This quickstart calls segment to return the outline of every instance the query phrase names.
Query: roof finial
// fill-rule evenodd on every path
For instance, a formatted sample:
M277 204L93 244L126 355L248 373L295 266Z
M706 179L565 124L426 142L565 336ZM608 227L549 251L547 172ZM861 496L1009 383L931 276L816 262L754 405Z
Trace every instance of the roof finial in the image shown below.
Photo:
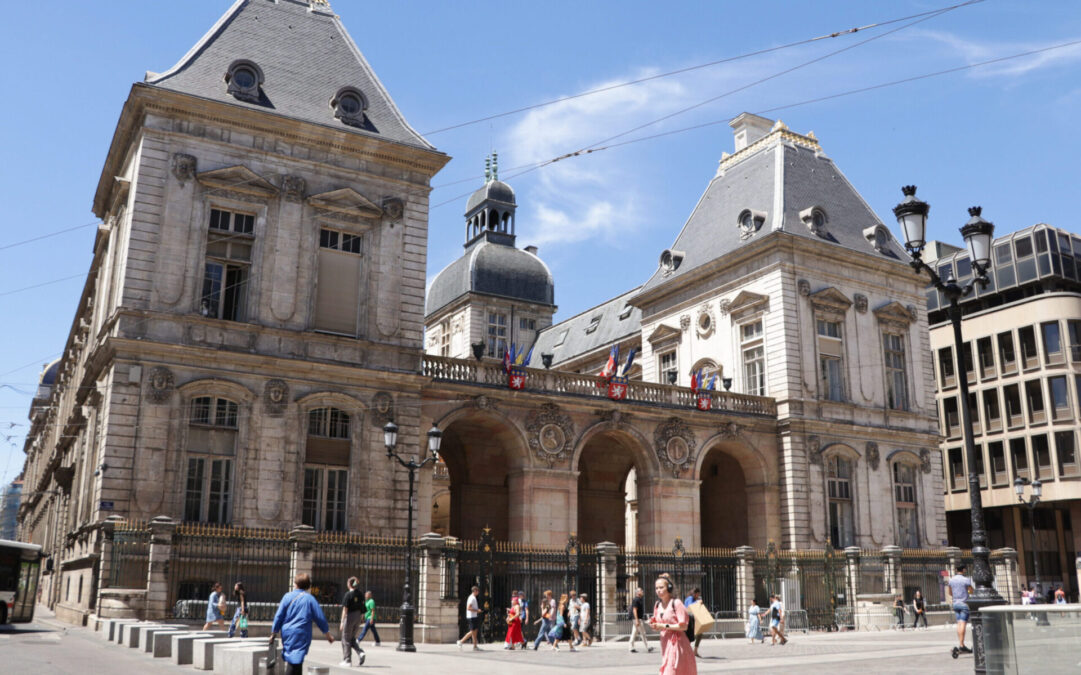
M493 150L492 157L492 176L493 180L498 180L498 153Z
M491 182L491 156L485 157L485 171L484 175L485 179L485 183Z

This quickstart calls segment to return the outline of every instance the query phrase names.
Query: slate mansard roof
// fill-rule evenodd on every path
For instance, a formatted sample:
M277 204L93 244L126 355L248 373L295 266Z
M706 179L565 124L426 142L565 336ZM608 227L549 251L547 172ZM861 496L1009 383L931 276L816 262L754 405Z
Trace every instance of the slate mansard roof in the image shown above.
M637 287L604 303L544 329L539 333L534 348L537 354L550 353L554 355L553 364L564 362L595 350L639 335L641 330L641 310L628 304L629 299L640 291L642 287ZM625 361L627 354L621 353L621 361Z
M175 65L164 73L147 73L146 84L211 100L376 137L428 150L434 149L423 137L410 127L340 21L325 2L303 0L237 0L201 40ZM241 100L227 92L225 74L236 60L247 60L258 66L265 78L258 103ZM344 124L336 117L330 100L345 86L356 87L366 100L365 124L359 127Z
M909 260L903 247L830 159L824 155L815 138L794 133L778 123L769 134L723 160L717 174L709 184L671 248L686 255L678 267L666 274L664 269L657 269L643 287L643 291L650 291L740 248L778 231L804 238L827 242L865 254L903 261ZM745 237L738 219L746 209L765 215L760 229ZM802 217L816 207L825 213L827 221L823 235L814 233ZM874 230L880 228L879 249L875 247Z
M548 266L533 253L518 249L506 241L509 237L492 232L486 232L468 245L464 254L441 271L433 280L427 296L425 315L429 316L470 292L550 306L554 306L554 281Z

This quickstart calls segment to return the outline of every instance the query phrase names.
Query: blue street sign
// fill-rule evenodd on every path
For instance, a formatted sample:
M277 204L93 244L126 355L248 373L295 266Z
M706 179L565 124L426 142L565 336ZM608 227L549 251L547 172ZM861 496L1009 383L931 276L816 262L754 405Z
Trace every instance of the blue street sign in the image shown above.
M113 510L114 506L114 501L100 501L100 509L104 511L109 511Z

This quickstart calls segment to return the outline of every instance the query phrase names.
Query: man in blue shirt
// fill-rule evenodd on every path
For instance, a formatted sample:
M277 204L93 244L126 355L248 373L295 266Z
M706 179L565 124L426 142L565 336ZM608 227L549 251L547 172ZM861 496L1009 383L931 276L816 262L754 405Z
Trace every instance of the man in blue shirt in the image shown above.
M952 607L955 614L959 644L959 651L965 653L971 653L971 650L964 645L966 627L970 614L970 609L967 603L969 592L973 587L973 581L971 577L965 576L966 564L959 564L956 569L956 574L948 581L948 593L951 599Z
M312 622L316 624L324 634L329 643L335 642L329 631L329 625L317 600L307 592L311 585L311 577L305 573L298 573L295 578L295 589L283 596L274 618L270 640L272 648L276 637L280 632L282 640L282 657L286 664L285 675L302 675L304 661L312 640Z

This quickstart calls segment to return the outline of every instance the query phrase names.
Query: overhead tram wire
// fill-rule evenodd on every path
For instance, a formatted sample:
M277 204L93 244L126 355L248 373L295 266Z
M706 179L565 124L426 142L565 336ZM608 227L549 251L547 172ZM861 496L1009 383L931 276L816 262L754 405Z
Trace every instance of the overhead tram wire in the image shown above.
M1060 49L1081 45L1081 40L1067 42L974 63L866 86L760 110L754 113L761 115L812 104L931 78L983 67ZM508 179L514 178L566 159L570 159L655 139L728 123L734 118L730 117L710 121L690 126L631 139L598 147L592 146L529 165L524 165L525 170L509 175ZM468 192L434 205L429 208L436 208L469 196L473 192Z
M0 246L0 251L6 250L34 242L93 226L99 223L95 222L88 223L64 229L23 240Z
M913 19L933 16L966 6L982 2L985 0L968 0L954 5L837 31L776 46L757 50L708 62L614 84L498 113L426 132L421 135L429 136L464 127L572 100L689 72L804 45L823 40L840 37Z

